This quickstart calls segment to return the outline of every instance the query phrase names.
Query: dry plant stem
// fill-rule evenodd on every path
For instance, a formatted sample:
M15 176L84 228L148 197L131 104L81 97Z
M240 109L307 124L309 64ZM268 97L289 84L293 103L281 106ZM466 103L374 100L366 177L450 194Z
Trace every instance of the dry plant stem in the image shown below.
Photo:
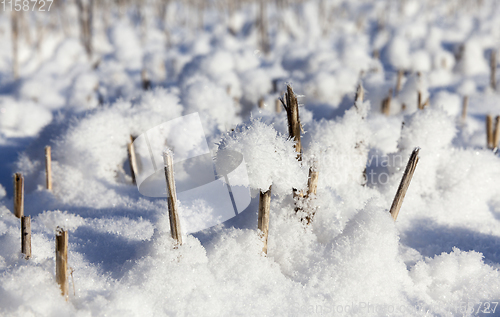
M81 27L81 40L90 61L92 58L93 51L92 40L92 34L93 4L93 0L83 1L85 0L76 0L77 8L78 6L80 29Z
M467 111L469 98L468 96L464 96L463 98L462 113L462 121L465 122L467 117Z
M74 280L73 275L74 270L71 266L70 268L70 273L72 281L72 285L74 293L74 296L76 296L76 292Z
M402 78L404 74L404 72L403 70L399 70L398 72L396 86L396 96L401 91L402 83Z
M68 232L58 227L56 230L56 264L56 281L59 285L61 290L61 294L67 299L68 295L68 282L67 273L68 265L67 267L68 244Z
M30 48L32 44L30 30L30 24L28 18L27 20L24 14L24 11L19 11L20 13L19 17L21 29L21 34L23 34L26 42Z
M43 39L43 36L45 31L45 27L41 22L40 17L39 19L37 15L36 22L36 29L37 31L36 35L37 35L35 47L38 55L39 61L41 57L40 54L41 54L40 50Z
M132 140L129 144L128 142L127 149L129 162L132 180L132 184L136 184L136 176L135 176L137 172L137 164L135 150L133 144L133 139L131 135L131 140Z
M487 146L489 149L493 149L493 131L492 116L488 114L486 117L486 126L487 142Z
M19 69L18 48L19 26L19 13L14 10L13 10L11 14L11 18L12 40L12 55L13 53L12 59L13 73L14 79L18 79L19 77Z
M14 213L17 218L22 218L24 215L24 179L22 174L20 173L15 173L14 176Z
M67 19L66 8L67 4L63 2L59 2L57 7L57 13L59 17L60 25L60 27L65 37L69 37L70 35L68 17ZM108 20L106 17L103 22L107 25L109 25Z
M356 93L355 98L354 106L358 112L358 114L362 115L362 114L357 104L363 102L365 92L363 87L361 83L359 83L357 89ZM360 140L356 142L355 148L359 149L362 153L363 152L364 144L364 140ZM310 216L307 217L308 225L311 221L314 214L313 215L309 217ZM366 179L366 167L363 173L363 179ZM362 116L363 121L364 120L364 116ZM311 178L311 173L310 176Z
M316 195L317 191L318 180L319 176L319 172L318 172L313 163L313 165L309 170L308 187L307 192L305 197L306 199L310 199L312 195ZM307 216L306 217L301 219L301 221L306 220L306 223L309 225L312 221L315 214L315 211L311 212L308 212Z
M302 158L301 155L302 151L301 140L301 134L300 136L301 129L299 115L298 104L296 95L295 95L291 86L287 84L287 91L285 94L286 104L281 100L284 107L287 113L288 124L289 132L289 138L295 140L295 149L297 153L297 158L300 162Z
M265 108L264 107L264 98L260 98L258 101L258 107L261 109Z
M430 105L430 101L429 96L424 103L422 105L422 110L429 106Z
M497 67L496 57L497 53L495 49L491 52L490 59L490 85L493 90L497 89L496 88L496 65Z
M282 109L281 107L281 103L279 99L279 98L275 100L275 109L276 113L281 113Z
M141 74L142 86L143 90L149 90L151 85L151 83L148 77L147 72L144 68L141 72Z
M197 6L198 12L198 29L203 30L204 26L204 15L205 5L205 1L198 1L198 8Z
M138 5L136 9L140 20L140 28L141 40L141 44L144 44L147 34L147 15L145 14L144 5L145 0L139 0L136 5Z
M164 167L166 179L167 187L169 216L171 233L172 238L177 241L178 245L182 245L182 238L180 224L180 219L178 213L175 184L173 166L173 154L169 151L165 151L163 155L165 167Z
M236 109L236 113L240 114L242 110L242 108L240 104L240 100L236 97L233 97L233 102L234 106Z
M457 51L456 49L455 56L455 60L456 60L455 64L456 64L462 59L465 48L464 44L460 44L460 46L459 46Z
M273 89L272 92L274 93L278 93L278 87L279 79L273 79L272 81L272 85Z
M161 27L164 33L166 40L166 45L167 47L171 47L172 42L172 38L168 23L167 24L166 20L168 13L168 8L170 1L171 0L160 1L161 5L161 10L159 10L159 18L161 22Z
M286 103L281 99L280 99L287 113L288 126L289 130L289 138L295 140L295 149L297 153L297 160L302 162L302 155L301 136L300 134L301 130L301 126L299 116L298 103L296 95L295 95L291 86L287 84L287 91L285 94ZM293 197L302 197L303 193L293 188ZM296 211L298 210L296 207Z
M260 0L259 5L260 5L259 16L259 27L261 44L261 48L264 53L268 53L269 49L269 43L267 25L267 1L265 0Z
M36 24L36 38L35 47L38 59L39 63L40 62L42 58L40 50L40 48L42 44L43 38L44 33L45 35L45 26L37 16L37 18L35 22Z
M228 15L228 19L231 21L235 11L235 1L231 0L229 0L228 2L227 0Z
M31 217L29 216L23 216L21 219L21 251L25 256L26 260L27 259L31 258Z
M358 101L363 103L364 97L365 92L363 87L360 82L357 88L355 98L355 106Z
M498 147L500 140L500 116L496 116L495 123L495 127L493 137L493 148L498 148Z
M418 92L417 101L418 109L421 110L423 109L422 104L422 94L419 90Z
M51 170L52 172L51 165L51 148L50 146L46 146L45 149L45 157L46 177L46 189L50 191L52 190L52 177Z
M165 22L167 11L167 9L169 2L168 0L166 1L158 1L157 3L157 7L156 12L158 12L158 19L163 30L164 28L165 30Z
M312 195L316 195L317 191L318 181L319 173L314 167L310 167L309 171L308 188L306 197L310 197Z
M396 221L405 196L411 181L413 175L417 165L419 159L418 155L420 148L415 148L412 153L408 162L400 184L397 191L394 199L390 209L391 216L393 217L394 221Z
M390 113L390 110L392 98L392 89L390 89L388 95L382 102L382 113L386 115L387 117Z
M123 0L116 0L117 9L119 18L121 19L123 16L124 7L125 1Z
M265 192L260 191L259 205L258 216L258 229L262 232L262 236L264 244L263 249L263 253L267 254L268 228L269 229L270 206L271 194L271 185L268 190Z

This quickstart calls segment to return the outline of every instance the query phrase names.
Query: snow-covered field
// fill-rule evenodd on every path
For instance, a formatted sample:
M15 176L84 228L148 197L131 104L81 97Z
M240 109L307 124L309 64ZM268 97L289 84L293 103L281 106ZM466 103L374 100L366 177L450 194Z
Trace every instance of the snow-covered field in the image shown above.
M500 2L496 0L325 0L229 1L94 1L91 57L80 39L79 11L75 1L56 1L50 12L30 11L18 15L18 77L14 73L11 11L0 12L0 316L303 316L326 315L378 316L500 316L500 153L487 147L486 115L500 116L500 90L490 86L490 59L500 48ZM171 238L167 199L142 196L132 181L126 147L131 138L167 121L198 112L212 157L227 149L243 154L252 201L238 216L208 229L184 235L180 246ZM22 172L25 184L24 214L32 218L32 257L27 261L21 253L20 221L13 213L13 175ZM288 83L299 96L303 154L298 162L293 140L288 139L287 112L275 105ZM69 231L68 261L69 295L66 301L55 279L55 231L58 226ZM396 222L388 212L413 148L421 147L418 165ZM267 256L257 226L258 194L272 186ZM189 197L180 201L180 216L215 212L204 197ZM293 189L306 191L310 166L320 173L317 194L307 198L294 198ZM52 192L45 189L45 146L52 146ZM173 154L189 151L182 133L175 132ZM353 103L359 82L365 89L364 102ZM176 173L196 183L197 169ZM464 97L469 98L466 117L461 116ZM382 103L390 95L390 107L382 114ZM310 225L304 219L306 214L315 214ZM429 100L424 110L419 110L418 93L422 104ZM403 75L398 92L398 71ZM151 87L142 89L146 77Z

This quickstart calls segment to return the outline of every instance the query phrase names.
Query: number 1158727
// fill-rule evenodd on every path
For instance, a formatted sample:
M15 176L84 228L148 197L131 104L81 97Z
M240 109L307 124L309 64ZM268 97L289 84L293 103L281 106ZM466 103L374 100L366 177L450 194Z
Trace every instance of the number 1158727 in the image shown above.
M50 9L54 0L0 0L0 7L5 11L9 10L12 11L50 11Z

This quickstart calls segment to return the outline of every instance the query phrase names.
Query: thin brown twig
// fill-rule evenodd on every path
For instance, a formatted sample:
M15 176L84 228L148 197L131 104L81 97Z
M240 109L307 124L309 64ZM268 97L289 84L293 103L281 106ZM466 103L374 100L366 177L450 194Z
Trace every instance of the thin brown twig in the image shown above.
M390 209L390 213L394 220L396 221L405 196L411 181L413 175L417 165L420 156L418 156L420 148L415 148L412 153L408 162L402 178L399 186Z

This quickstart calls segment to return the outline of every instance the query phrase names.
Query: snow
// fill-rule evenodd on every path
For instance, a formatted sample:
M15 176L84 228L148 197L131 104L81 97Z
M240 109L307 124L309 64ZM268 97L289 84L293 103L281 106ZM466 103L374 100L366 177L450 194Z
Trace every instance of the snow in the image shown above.
M49 12L25 12L19 37L19 79L12 75L11 13L0 15L0 213L0 316L301 316L324 315L373 316L498 316L500 296L500 154L486 147L485 115L500 115L498 90L490 87L490 54L498 49L500 10L496 0L468 1L368 1L360 0L250 1L225 3L170 1L160 20L161 4L148 0L138 2L94 3L93 56L89 59L79 37L78 10L74 2L64 2ZM165 147L172 151L183 244L179 246L171 237L162 155ZM31 217L32 257L27 261L20 251L20 221L13 215L13 173L24 173L24 214ZM286 110L274 108L289 83L299 98L302 152L300 161L288 133ZM58 228L68 230L69 295L66 302L55 280L55 233ZM413 148L421 147L418 164L396 222L388 212ZM257 228L259 193L272 189L267 255L262 252L263 240ZM262 50L259 20L261 2L266 4L269 52ZM52 146L52 191L46 190L44 147ZM133 184L127 149L132 136L139 167ZM310 170L319 172L317 194L306 195ZM365 88L364 101L353 102L359 84ZM389 115L381 113L381 103L391 94ZM462 119L463 97L468 96L467 118ZM402 71L401 91L395 91L398 72ZM143 73L150 81L149 90L143 90ZM423 110L417 105L419 91L422 103L429 101ZM304 218L313 215L309 225Z
M463 48L462 57L455 66L455 71L460 73L464 75L475 75L479 74L488 73L489 68L487 60L483 56L483 49L480 42L476 40L472 39L464 44Z
M27 101L21 102L9 97L0 99L0 111L1 115L0 120L0 127L3 131L0 133L6 137L22 137L34 135L42 128L51 122L53 116L50 110L43 107L40 107L32 101Z
M247 163L248 180L250 188L257 189L264 192L272 186L272 192L278 194L283 195L290 192L290 188L302 189L305 188L307 181L307 172L296 159L297 153L294 147L294 143L285 136L280 134L272 127L254 118L248 126L237 126L234 132L223 136L219 149L224 150L231 150L242 154L244 159ZM240 180L235 180L235 185L243 184Z
M402 37L394 37L388 45L386 49L387 51L386 53L387 63L396 69L405 69L409 68L411 63L410 54L410 50L408 41Z
M430 96L428 91L428 87L427 80L419 73L412 73L407 79L398 97L401 103L405 104L408 112L415 112L418 108L418 93L421 92L421 103L425 103L425 102Z
M84 224L84 219L77 215L72 214L68 214L67 211L63 212L58 210L54 211L45 211L37 216L37 220L41 223L48 229L52 232L55 232L58 227L62 230L73 230Z
M451 116L456 117L461 112L462 104L462 99L459 95L442 90L435 94L431 100L431 104L437 107L442 109L446 112Z

